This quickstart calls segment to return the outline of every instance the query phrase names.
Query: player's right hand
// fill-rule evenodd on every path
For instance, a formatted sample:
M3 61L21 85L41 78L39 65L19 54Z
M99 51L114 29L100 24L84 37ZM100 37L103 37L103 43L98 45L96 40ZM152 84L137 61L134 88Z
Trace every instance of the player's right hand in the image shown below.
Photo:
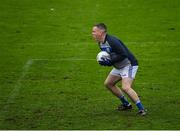
M108 58L102 58L103 61L99 61L99 64L103 66L112 66L112 63L110 59Z

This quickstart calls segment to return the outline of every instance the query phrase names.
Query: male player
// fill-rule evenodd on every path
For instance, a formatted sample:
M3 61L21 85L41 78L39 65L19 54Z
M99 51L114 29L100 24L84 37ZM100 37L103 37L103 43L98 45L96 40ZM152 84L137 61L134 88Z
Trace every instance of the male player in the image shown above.
M118 110L127 110L132 109L132 106L125 97L123 93L123 92L127 94L130 98L136 105L138 109L138 113L142 116L146 115L146 112L136 92L132 88L132 84L136 74L138 67L138 62L135 57L123 43L122 41L121 41L117 38L108 34L107 33L107 28L105 24L104 23L100 23L93 26L92 33L93 38L97 41L101 50L104 51L108 52L110 55L111 59L104 59L104 61L98 63L101 65L106 66L112 66L114 67L109 74L106 79L104 83L104 84L113 94L119 98L122 103L119 107L118 105ZM122 90L117 87L116 83L120 81L122 82Z

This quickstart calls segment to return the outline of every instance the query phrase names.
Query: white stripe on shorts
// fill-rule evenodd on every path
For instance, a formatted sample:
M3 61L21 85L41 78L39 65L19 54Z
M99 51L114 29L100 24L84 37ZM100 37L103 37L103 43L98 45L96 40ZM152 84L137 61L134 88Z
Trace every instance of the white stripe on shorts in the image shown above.
M132 76L133 66L129 66L128 75L129 78L134 78Z

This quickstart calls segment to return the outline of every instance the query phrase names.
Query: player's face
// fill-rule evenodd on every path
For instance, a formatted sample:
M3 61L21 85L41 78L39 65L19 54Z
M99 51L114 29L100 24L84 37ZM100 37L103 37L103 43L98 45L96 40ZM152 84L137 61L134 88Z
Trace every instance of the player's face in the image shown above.
M92 36L97 42L101 42L103 34L103 31L98 28L95 26L94 26L92 30Z

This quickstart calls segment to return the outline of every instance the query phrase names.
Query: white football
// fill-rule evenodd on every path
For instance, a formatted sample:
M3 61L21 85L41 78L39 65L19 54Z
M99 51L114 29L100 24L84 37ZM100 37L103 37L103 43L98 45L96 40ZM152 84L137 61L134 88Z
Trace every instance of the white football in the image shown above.
M109 58L110 60L110 54L105 51L102 51L97 54L97 59L96 57L97 61L103 61L102 58Z

